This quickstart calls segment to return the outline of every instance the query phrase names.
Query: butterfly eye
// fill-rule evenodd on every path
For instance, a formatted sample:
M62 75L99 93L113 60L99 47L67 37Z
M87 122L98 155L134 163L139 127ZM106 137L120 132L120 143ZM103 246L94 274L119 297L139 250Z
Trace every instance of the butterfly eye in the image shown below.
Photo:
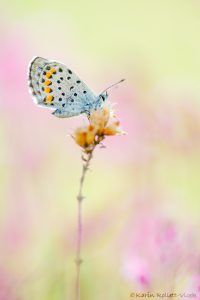
M101 96L103 101L105 101L105 97L103 95Z

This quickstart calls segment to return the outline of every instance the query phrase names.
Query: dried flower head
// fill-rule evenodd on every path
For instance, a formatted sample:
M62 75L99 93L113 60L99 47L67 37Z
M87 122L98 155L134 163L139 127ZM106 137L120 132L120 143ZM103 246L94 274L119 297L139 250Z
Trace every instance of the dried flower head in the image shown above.
M119 134L123 134L123 133L120 128L120 123L114 115L112 109L110 105L106 105L101 109L92 112L89 119L89 125L78 128L75 130L73 135L72 136L77 144L83 148L86 153L92 151L96 145L100 143L105 137L106 136L113 136Z

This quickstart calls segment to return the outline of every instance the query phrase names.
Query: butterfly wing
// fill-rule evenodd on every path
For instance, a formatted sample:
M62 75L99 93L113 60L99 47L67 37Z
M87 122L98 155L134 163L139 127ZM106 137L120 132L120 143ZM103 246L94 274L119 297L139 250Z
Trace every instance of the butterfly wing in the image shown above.
M43 104L43 100L40 88L40 77L43 69L48 62L46 59L38 57L36 57L30 62L29 69L29 90L35 103L41 105Z
M29 86L34 100L37 104L41 106L55 109L60 112L57 116L67 117L71 116L78 115L87 111L88 107L91 107L94 102L96 101L97 97L78 76L64 65L60 63L54 61L50 61L40 57L36 57L36 58L32 60L29 70Z

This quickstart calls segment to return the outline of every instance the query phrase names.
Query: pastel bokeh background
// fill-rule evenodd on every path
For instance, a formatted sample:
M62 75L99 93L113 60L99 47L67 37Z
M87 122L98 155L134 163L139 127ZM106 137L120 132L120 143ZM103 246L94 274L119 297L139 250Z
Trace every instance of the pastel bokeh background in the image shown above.
M1 1L0 38L0 141L0 300L50 300L73 299L74 291L75 267L74 263L76 232L76 197L81 169L80 150L69 136L76 126L84 123L83 117L61 120L52 116L50 112L33 104L27 88L27 67L33 55L61 61L77 73L97 93L122 78L126 78L126 82L110 92L110 101L116 104L116 112L127 135L109 138L105 141L106 149L97 149L85 187L83 264L81 275L81 286L82 300L129 299L132 292L175 292L196 293L196 299L200 299L200 198L200 37L200 2L196 0L177 0L71 1L67 0L47 1Z

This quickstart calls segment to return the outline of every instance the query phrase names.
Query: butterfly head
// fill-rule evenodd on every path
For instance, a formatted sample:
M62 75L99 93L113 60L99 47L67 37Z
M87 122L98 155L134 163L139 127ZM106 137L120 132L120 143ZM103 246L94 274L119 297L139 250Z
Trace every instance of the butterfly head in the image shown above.
M98 98L99 98L100 105L101 107L104 106L104 105L108 98L108 94L106 90L105 92L101 93Z
M104 106L104 104L106 101L108 97L108 95L107 90L113 87L114 86L115 86L120 83L124 81L124 79L123 79L118 82L111 85L102 92L98 97L99 106L102 107Z

